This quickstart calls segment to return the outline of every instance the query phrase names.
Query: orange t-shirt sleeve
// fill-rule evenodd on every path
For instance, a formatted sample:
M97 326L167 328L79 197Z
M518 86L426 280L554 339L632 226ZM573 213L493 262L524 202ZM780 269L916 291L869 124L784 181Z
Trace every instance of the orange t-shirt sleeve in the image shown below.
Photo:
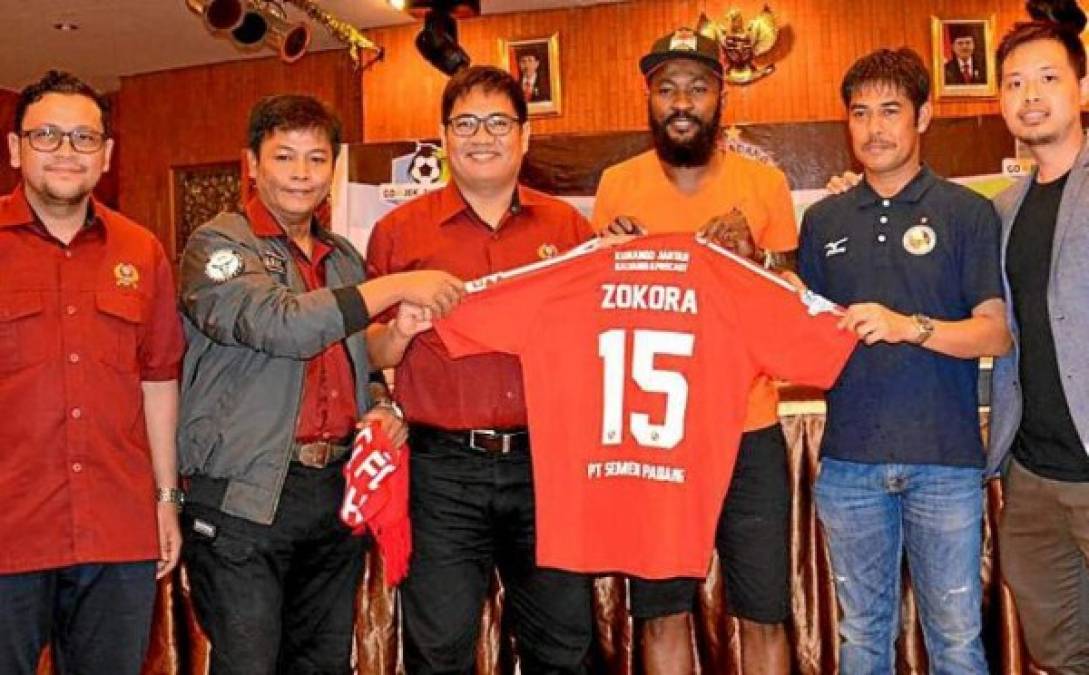
M595 232L600 231L619 215L617 202L620 183L615 170L611 167L604 171L600 180L595 198L594 206L590 221L592 227Z
M793 201L785 175L780 170L769 170L758 189L767 213L767 222L756 241L757 245L764 249L777 252L794 251L798 246L798 230L795 219Z

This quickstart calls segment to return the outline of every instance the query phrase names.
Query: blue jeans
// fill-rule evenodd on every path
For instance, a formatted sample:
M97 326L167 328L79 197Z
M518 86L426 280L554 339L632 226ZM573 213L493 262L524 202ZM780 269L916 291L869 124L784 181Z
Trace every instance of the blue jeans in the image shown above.
M895 673L894 643L899 629L901 555L905 548L932 674L988 673L981 641L982 618L981 553L983 494L980 469L931 465L867 464L823 458L813 494L828 544L837 594L842 613L840 625L840 672L851 675Z
M4 675L35 675L40 653L47 644L52 644L56 672L86 675L139 675L148 645L156 591L154 561L129 563L85 564L43 571L0 575L0 672Z

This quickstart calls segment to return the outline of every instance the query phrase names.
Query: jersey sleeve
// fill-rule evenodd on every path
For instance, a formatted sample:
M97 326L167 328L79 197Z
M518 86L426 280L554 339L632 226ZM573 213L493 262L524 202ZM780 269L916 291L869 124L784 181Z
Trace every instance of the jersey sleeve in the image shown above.
M722 294L725 302L731 303L726 312L733 312L739 330L743 336L747 350L762 373L797 384L827 389L834 384L857 342L853 332L838 329L839 314L836 305L815 294L800 294L785 282L762 270L732 259L719 267L730 293Z
M519 353L527 335L533 330L538 310L547 299L556 282L553 273L539 273L503 280L488 288L470 295L447 317L435 321L434 327L453 358L491 352Z

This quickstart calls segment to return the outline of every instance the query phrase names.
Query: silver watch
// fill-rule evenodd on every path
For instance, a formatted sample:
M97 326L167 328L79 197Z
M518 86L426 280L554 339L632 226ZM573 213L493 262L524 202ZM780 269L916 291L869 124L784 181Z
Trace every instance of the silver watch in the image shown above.
M178 510L181 510L185 502L185 493L181 490L177 488L156 488L156 501L159 503L171 503L175 505Z

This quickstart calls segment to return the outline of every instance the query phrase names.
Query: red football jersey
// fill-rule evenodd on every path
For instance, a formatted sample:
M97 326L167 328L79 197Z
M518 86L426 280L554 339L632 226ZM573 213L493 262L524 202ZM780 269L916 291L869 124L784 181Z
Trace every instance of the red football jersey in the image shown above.
M759 374L823 388L831 387L856 343L853 334L835 328L834 306L818 296L801 297L787 283L744 260L687 233L641 237L616 248L598 249L594 241L560 258L470 282L471 295L436 328L454 358L494 350L519 356L522 365L533 451L538 565L582 572L620 572L651 578L706 575L718 514L733 471L751 382Z

